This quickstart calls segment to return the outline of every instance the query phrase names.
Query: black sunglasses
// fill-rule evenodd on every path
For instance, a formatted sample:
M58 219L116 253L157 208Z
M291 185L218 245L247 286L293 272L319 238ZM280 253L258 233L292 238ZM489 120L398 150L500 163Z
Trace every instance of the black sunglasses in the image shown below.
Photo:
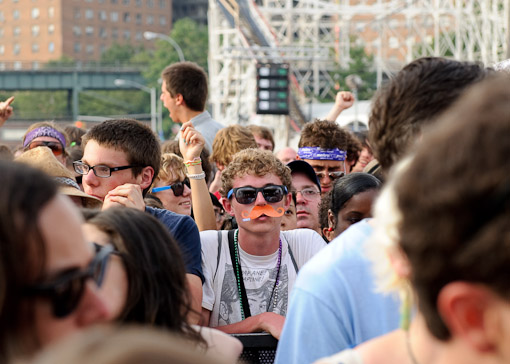
M171 189L176 197L184 195L183 194L184 190L184 186L185 184L188 188L192 188L190 186L190 182L188 178L185 178L184 181L174 183L170 185L159 187L152 188L151 193L155 193Z
M229 199L234 195L237 201L241 204L250 204L254 202L257 198L258 193L261 192L265 200L269 203L273 203L280 202L283 198L288 192L286 186L280 185L268 185L260 188L250 187L250 186L235 188L232 189L228 192L227 197Z
M114 250L112 245L101 246L94 243L96 254L88 266L84 270L74 269L64 273L52 281L47 283L43 283L27 287L23 290L26 296L44 296L51 300L53 308L53 313L56 318L64 318L73 312L78 305L84 293L87 279L92 279L99 288L102 284L105 271L110 257Z

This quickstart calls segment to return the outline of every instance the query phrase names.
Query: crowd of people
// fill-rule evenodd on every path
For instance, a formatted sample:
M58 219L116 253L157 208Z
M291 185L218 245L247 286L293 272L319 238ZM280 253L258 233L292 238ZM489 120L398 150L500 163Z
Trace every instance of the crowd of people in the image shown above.
M101 363L237 363L244 347L233 334L266 332L278 340L275 364L343 364L510 363L510 285L507 270L510 260L510 67L507 61L488 69L476 63L429 57L412 61L378 90L372 102L368 132L354 132L335 123L336 118L356 101L351 92L338 91L333 108L324 120L310 121L302 128L297 150L287 146L276 151L271 129L260 125L221 125L205 109L208 93L206 72L191 61L172 64L162 71L161 101L180 130L175 140L162 143L147 125L132 119L109 119L85 130L48 121L30 125L16 150L0 149L0 363L96 362ZM0 128L15 112L15 97L0 102Z

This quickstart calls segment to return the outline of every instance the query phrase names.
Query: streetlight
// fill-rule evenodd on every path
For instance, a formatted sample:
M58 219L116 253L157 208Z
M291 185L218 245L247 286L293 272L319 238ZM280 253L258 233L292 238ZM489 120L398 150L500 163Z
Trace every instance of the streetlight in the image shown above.
M178 56L181 62L184 62L185 60L183 53L181 48L173 38L164 34L152 32L150 31L145 31L143 35L145 39L150 40L158 38L166 41L170 43L178 53Z
M115 79L114 84L119 87L122 86L131 86L144 91L150 94L151 106L151 129L155 132L157 127L156 124L157 117L156 110L156 88L151 88L130 80L120 79Z

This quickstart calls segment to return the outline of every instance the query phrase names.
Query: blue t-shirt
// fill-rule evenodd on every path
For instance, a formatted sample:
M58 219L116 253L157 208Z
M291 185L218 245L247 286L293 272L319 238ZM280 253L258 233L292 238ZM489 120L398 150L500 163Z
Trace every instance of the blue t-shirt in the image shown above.
M320 358L332 355L345 349L351 348L363 342L398 328L399 320L399 302L395 297L375 292L375 282L372 271L372 264L364 255L364 246L373 229L365 219L348 229L312 258L299 273L291 297L285 323L278 347L275 364L309 364Z
M162 224L166 226L178 244L183 257L187 273L197 275L204 283L204 277L201 265L201 248L199 231L194 221L188 216L174 213L168 210L146 206L146 211L159 220Z

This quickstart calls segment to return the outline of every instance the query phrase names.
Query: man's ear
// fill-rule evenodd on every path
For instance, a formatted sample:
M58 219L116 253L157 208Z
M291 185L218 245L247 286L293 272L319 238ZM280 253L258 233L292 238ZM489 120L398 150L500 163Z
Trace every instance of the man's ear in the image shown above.
M501 316L498 310L497 299L494 293L479 285L463 282L453 282L446 285L439 293L437 303L439 312L454 339L462 340L470 347L474 350L480 352L487 352L494 351L502 337L501 326Z
M336 219L331 209L328 209L328 227L333 229L333 231L336 227Z
M182 94L178 93L174 98L177 105L185 105L185 101L184 100Z
M221 200L222 206L223 204L224 209L229 215L234 216L234 213L230 200L226 198L222 197Z
M138 178L138 183L140 186L142 190L143 190L149 187L152 183L154 175L154 171L153 167L149 166L143 168L141 173L138 175L137 180Z
M285 210L289 209L292 199L292 195L290 191L285 197L285 202L284 206Z

